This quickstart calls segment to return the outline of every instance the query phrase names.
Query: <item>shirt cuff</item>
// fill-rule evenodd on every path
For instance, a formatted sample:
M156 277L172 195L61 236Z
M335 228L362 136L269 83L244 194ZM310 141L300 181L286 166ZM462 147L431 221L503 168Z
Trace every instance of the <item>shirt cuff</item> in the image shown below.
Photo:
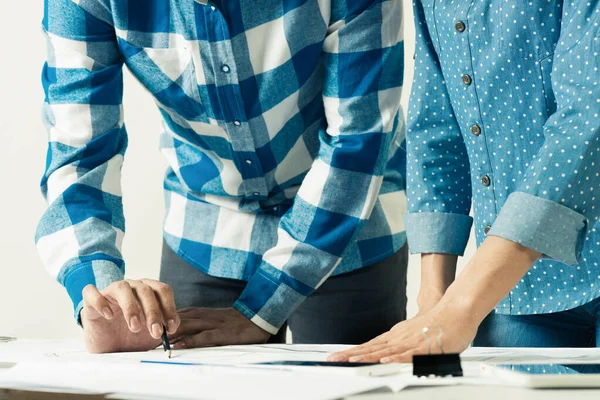
M430 212L422 213L409 213L405 215L405 221L408 243L411 254L424 253L428 253L449 254L462 256L467 245L473 221L472 217L463 214Z
M522 192L514 192L508 198L501 210L488 235L501 237L542 253L543 257L553 259L569 265L575 265L580 257L586 232L586 218L582 215L571 209L555 202Z
M63 283L74 305L74 315L79 325L81 325L80 316L81 309L83 308L83 297L82 292L85 287L90 284L94 285L100 291L107 287L113 282L123 280L124 275L120 268L111 261L101 260L93 260L95 261L86 262L74 267L70 268L65 275Z
M262 260L261 266L248 282L247 286L233 307L259 327L273 335L275 335L284 324L290 315L315 289L295 279Z

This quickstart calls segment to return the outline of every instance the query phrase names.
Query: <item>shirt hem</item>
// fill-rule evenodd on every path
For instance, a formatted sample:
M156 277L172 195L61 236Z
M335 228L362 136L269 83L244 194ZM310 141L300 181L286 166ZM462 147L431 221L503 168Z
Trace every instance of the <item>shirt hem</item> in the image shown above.
M494 308L495 312L502 315L509 315L513 316L518 315L552 314L572 310L585 305L600 298L600 289L593 291L588 295L576 298L569 303L554 307L532 307L530 303L528 308L526 304L520 307L514 307L507 306Z
M208 275L213 277L238 280L247 282L252 277L244 278L245 270L228 272L226 271L219 272L209 271L209 269L184 252L180 250L170 242L166 236L163 236L164 240L174 253L195 268ZM339 272L335 271L331 276L336 276L348 273L370 266L391 256L402 249L407 242L406 235L405 235L403 240L396 245L392 246L391 250L388 251L364 261L362 265L346 268Z

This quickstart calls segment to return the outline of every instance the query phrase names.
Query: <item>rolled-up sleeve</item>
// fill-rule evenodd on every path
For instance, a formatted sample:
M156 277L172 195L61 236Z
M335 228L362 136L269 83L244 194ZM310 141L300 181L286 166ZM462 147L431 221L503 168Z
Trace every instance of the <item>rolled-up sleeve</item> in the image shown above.
M546 257L572 265L580 261L583 244L587 232L600 217L600 1L578 0L564 4L560 39L555 52L551 81L558 109L547 121L544 127L544 144L527 170L525 178L515 192L509 196L489 234L505 238L542 253Z

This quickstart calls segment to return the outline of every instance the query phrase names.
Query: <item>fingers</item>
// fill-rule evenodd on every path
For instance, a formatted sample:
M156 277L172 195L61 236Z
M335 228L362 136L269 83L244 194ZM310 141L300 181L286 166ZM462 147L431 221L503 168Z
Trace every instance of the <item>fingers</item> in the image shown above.
M174 294L170 286L164 283L158 281L145 279L140 281L152 289L157 300L162 314L163 320L169 334L174 334L179 326L180 322L180 318L177 312L174 298Z
M191 337L201 332L211 330L217 329L217 325L213 322L202 319L190 319L182 318L179 326L174 334L169 336L169 340L174 349L180 349L184 347L192 347L186 345L186 340Z
M413 356L417 354L421 354L421 352L417 350L411 350L406 352L399 354L394 355L385 357L380 360L380 362L385 364L390 363L411 363L413 360Z
M349 349L345 351L334 353L328 356L327 360L334 362L344 362L351 361L351 358L354 357L370 353L381 349L386 347L387 345L389 335L387 333L381 335L370 341L355 347Z
M203 347L214 346L220 346L230 344L230 341L222 331L218 329L209 329L201 332L195 335L184 337L174 344L174 349L189 348Z
M342 352L334 353L329 356L327 360L337 362L358 362L360 357L364 355L372 353L386 348L388 345L384 343L379 344L375 344L369 345L364 344L350 349Z
M349 362L379 362L383 359L389 357L398 355L403 353L408 350L406 345L385 345L384 347L372 348L369 352L356 356L350 357Z
M95 286L90 284L85 287L82 292L84 303L84 307L92 308L94 310L100 315L107 319L112 319L114 315L111 309L109 301L101 294Z
M137 333L141 331L141 311L139 303L138 305L138 300L131 287L129 281L119 281L112 284L107 288L107 292L115 299L122 311L129 328L132 332Z
M129 284L142 309L146 322L147 328L153 338L160 339L163 332L163 316L161 308L154 291L150 286L144 284L140 281L128 281Z
M160 282L152 280L124 280L113 283L101 292L91 285L84 290L84 300L95 310L109 320L114 317L109 304L117 303L131 332L137 333L141 331L143 321L145 321L150 335L156 339L160 339L163 333L163 325L167 326L167 332L173 334L177 331L180 321L175 305L173 292L169 286Z
M178 328L173 336L173 338L195 334L196 334L202 331L211 330L216 328L216 324L206 320L202 319L182 319L180 324Z

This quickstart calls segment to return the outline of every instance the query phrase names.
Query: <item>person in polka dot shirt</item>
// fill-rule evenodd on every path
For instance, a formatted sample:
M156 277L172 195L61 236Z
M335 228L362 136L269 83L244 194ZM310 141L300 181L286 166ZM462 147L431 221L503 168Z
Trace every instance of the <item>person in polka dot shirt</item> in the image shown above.
M423 328L442 328L444 351L463 352L469 345L527 347L600 347L600 1L592 0L436 0L416 0L414 4L416 31L415 67L407 130L409 214L405 217L410 250L422 254L422 283L418 301L420 309L419 316L395 326L391 331L357 348L330 356L330 360L371 361L410 361L413 354L428 352ZM455 280L456 258L464 253L473 221L469 214L472 205L478 251Z

